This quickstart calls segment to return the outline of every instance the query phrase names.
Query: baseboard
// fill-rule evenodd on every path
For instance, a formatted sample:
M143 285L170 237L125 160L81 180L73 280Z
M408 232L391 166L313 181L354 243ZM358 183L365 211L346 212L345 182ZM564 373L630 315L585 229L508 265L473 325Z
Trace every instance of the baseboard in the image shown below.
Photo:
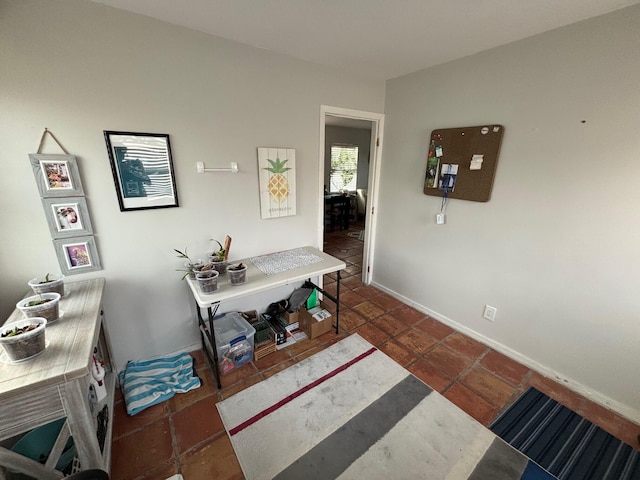
M488 346L514 360L526 366L532 370L563 385L571 390L635 423L640 425L640 411L616 401L570 378L564 376L560 373L510 348L459 323L412 300L376 282L370 284L408 305L462 333Z

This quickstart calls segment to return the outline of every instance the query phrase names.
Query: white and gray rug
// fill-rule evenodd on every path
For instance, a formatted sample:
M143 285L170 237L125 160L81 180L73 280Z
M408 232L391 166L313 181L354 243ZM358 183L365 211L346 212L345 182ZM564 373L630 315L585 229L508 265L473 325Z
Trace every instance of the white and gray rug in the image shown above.
M512 479L543 480L554 478L450 402L359 336L354 334L319 353L217 404L228 435L247 479L413 479L418 478L441 479L508 480Z

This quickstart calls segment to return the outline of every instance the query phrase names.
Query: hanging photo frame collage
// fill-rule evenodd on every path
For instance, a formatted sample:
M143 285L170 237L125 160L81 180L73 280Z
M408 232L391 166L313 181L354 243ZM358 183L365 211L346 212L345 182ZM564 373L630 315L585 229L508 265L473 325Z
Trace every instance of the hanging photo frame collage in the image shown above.
M102 269L98 254L87 204L81 180L76 157L67 153L51 132L45 128L37 154L28 154L40 196L62 274L67 275L79 274ZM40 154L46 134L50 134L66 154Z

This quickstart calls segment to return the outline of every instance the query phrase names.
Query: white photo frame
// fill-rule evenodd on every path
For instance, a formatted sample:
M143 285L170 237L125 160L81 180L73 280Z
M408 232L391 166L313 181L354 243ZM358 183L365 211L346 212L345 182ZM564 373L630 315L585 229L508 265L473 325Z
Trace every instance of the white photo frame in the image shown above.
M84 236L82 237L74 237L63 239L57 239L53 240L62 274L67 275L79 274L98 270L102 269L98 255L95 240L93 236Z
M29 154L31 165L40 194L42 198L60 197L83 196L84 192L81 181L76 157L72 155L38 154Z
M93 234L93 231L88 210L86 199L83 197L65 197L63 198L43 198L42 201L48 225L53 239L67 238Z

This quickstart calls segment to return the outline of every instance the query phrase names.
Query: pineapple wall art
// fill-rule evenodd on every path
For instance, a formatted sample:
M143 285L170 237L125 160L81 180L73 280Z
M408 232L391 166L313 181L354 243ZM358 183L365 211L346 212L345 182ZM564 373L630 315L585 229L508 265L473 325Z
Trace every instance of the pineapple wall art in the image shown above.
M258 147L258 155L260 194L261 218L266 219L296 215L296 182L295 149Z

